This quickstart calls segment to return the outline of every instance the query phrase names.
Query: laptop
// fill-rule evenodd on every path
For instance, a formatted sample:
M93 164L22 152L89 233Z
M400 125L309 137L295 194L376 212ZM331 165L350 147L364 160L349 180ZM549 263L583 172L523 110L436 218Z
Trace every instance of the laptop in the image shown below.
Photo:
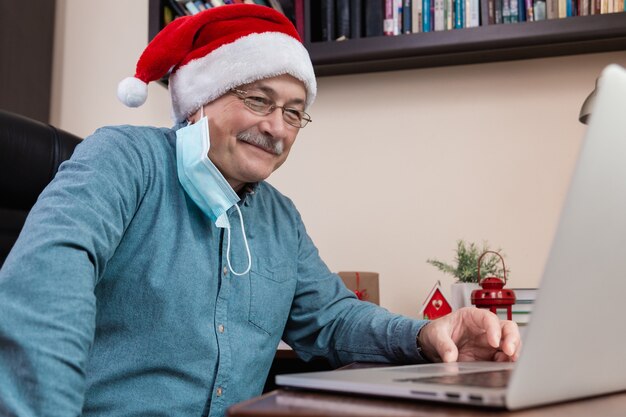
M599 83L597 100L570 185L546 265L531 320L525 331L524 344L519 360L515 363L475 362L399 366L281 375L276 377L277 385L310 389L498 407L512 410L626 390L626 327L622 316L626 302L626 69L611 64L603 70Z

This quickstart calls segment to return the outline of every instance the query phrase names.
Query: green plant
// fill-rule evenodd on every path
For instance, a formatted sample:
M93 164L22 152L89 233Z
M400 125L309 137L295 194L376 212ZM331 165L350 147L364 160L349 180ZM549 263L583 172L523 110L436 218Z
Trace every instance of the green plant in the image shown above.
M445 273L453 275L459 282L470 283L478 283L479 279L478 274L478 259L484 252L490 250L487 243L484 241L481 249L474 243L467 243L462 240L458 240L456 252L456 266L434 259L428 259L427 262ZM500 258L492 254L484 256L481 262L481 277L491 276L504 277L504 272ZM504 257L501 252L502 248L495 251ZM507 276L510 271L507 269Z

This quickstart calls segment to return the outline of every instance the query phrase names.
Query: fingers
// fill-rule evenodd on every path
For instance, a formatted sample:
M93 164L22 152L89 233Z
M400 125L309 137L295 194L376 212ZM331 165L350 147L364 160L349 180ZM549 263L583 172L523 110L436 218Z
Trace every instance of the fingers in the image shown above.
M521 349L522 342L520 336L518 327L516 323L511 321L501 321L502 334L501 349L503 353L507 355L509 359L515 361L519 356Z
M490 346L496 349L500 347L502 332L499 318L494 314L487 310L474 308L474 309L469 310L475 317L476 321L479 323L479 327L484 331L487 337L487 341Z

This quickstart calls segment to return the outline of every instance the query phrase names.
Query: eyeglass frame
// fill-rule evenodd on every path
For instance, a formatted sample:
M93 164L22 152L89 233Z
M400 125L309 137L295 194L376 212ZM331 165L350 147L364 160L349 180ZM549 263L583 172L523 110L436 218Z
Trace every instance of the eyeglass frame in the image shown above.
M295 127L300 129L305 127L308 123L312 122L310 115L304 111L291 107L283 106L279 106L272 100L268 97L267 99L271 102L266 112L261 112L251 107L248 102L251 98L246 96L250 91L241 90L236 88L233 88L228 91L233 93L236 97L242 101L246 107L254 113L262 116L266 116L272 114L277 108L281 109L284 121L291 126ZM300 114L301 116L299 125L293 124L285 118L285 110L296 112Z

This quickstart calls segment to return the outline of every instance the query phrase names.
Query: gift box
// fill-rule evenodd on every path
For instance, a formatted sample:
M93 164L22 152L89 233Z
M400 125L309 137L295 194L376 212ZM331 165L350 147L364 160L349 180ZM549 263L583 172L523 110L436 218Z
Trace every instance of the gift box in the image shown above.
M347 288L355 293L360 300L371 302L380 306L379 291L379 273L373 272L341 271L343 272L337 272Z

